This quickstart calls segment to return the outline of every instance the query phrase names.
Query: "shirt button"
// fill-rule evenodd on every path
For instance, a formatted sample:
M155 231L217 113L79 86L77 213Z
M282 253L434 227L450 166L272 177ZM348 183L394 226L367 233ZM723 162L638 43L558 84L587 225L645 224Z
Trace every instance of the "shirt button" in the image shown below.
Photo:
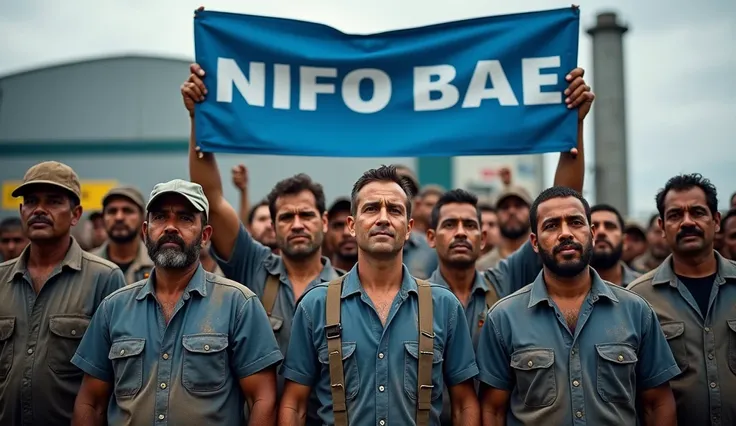
M387 423L383 420L380 420L379 423L379 425L383 426Z
M710 332L710 328L709 327L705 327L704 330L706 332Z
M711 388L716 388L717 384L715 382L711 382L710 385Z
M204 350L207 351L211 350L210 349L210 346L206 344L204 346Z
M121 356L125 354L125 350L121 350L120 353Z
M167 384L162 382L160 385L161 389L165 389L167 385L165 385Z
M710 360L714 359L714 356L711 352L709 355L708 353L708 357Z
M575 414L577 418L581 418L583 417L583 413L581 411L577 411Z
M579 382L578 380L574 380L572 383L574 387L578 387L580 383Z
M623 355L619 355L617 359L618 359L619 362L623 361L624 359Z
M169 359L169 355L166 353L165 352L162 356L163 359L165 360Z
M28 354L32 354L33 353L33 349L31 348L30 347L27 351Z
M528 361L527 365L530 367L534 366L533 365L533 363L530 359L530 361Z
M384 358L384 354L383 353L379 353L378 355L379 359L383 359Z
M72 336L75 336L77 334L76 330L71 330L71 332L70 332Z
M382 385L380 386L379 387L379 391L382 392L385 390L384 386Z
M159 420L164 420L165 416L162 414L161 413L158 417Z

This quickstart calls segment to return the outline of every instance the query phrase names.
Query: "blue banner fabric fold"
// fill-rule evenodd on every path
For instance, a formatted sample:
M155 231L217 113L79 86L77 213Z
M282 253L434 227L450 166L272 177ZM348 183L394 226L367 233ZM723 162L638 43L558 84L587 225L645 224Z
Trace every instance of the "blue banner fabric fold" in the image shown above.
M577 66L579 27L579 8L572 8L481 18L368 35L349 35L324 25L292 20L209 11L197 12L194 19L196 60L206 72L207 98L195 108L197 144L205 152L342 157L507 155L567 151L577 144L577 114L565 105L566 74Z

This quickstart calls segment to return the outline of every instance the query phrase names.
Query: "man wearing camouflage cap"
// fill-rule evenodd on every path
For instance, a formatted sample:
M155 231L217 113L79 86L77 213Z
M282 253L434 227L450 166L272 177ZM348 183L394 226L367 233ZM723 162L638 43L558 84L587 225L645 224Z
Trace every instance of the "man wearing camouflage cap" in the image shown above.
M80 184L77 175L69 166L56 162L44 162L31 167L26 173L20 186L13 191L12 197L22 197L20 212L23 227L30 243L18 258L0 264L0 425L49 426L70 425L74 401L82 380L82 371L69 362L75 351L102 299L124 285L123 274L116 265L84 251L70 233L71 227L77 224L82 213Z
M200 185L180 180L155 185L149 198L143 230L147 250L155 265L148 279L127 286L104 300L72 360L86 375L75 404L74 425L129 424L207 425L241 425L248 409L251 425L276 425L276 366L282 357L265 310L254 293L238 283L205 271L199 259L201 247L209 241L213 229L208 224L209 204Z
M130 284L148 278L153 265L141 236L145 205L142 194L135 188L130 186L122 186L111 189L103 198L103 218L108 241L91 253L111 261L119 266L125 275L126 283Z

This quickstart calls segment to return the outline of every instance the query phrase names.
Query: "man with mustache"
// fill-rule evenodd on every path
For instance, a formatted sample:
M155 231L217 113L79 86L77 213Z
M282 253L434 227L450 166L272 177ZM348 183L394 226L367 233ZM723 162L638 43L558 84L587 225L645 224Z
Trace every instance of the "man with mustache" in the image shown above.
M595 229L595 241L592 258L590 263L603 280L626 287L642 274L633 271L621 260L624 248L624 238L623 234L624 220L618 211L612 206L605 204L598 204L591 208L592 225Z
M148 278L150 272L153 267L153 263L149 257L144 243L141 238L142 224L144 220L144 200L142 194L136 188L129 186L122 186L111 189L102 199L104 224L107 235L107 241L92 253L118 265L125 275L126 281L129 284Z
M20 214L24 231L30 242L17 258L0 264L0 425L53 426L69 426L72 416L74 401L82 381L82 370L69 363L94 314L105 297L125 285L123 274L116 265L84 251L71 235L71 228L78 223L82 214L80 182L76 174L68 165L56 162L42 162L28 169L21 185L12 192L12 197L21 197Z
M325 244L329 249L333 266L340 275L344 274L354 266L357 260L357 245L355 239L350 233L346 223L347 218L350 214L351 203L349 198L342 197L335 200L327 212L328 224L328 228L325 234Z
M255 241L242 224L236 212L223 195L222 181L214 154L200 152L197 147L194 116L196 103L202 101L207 92L204 82L206 73L198 64L191 64L189 78L181 87L183 102L190 115L191 128L190 133L189 170L192 181L201 185L210 203L211 214L210 223L213 228L212 244L214 257L227 277L245 285L259 297L267 312L282 353L286 353L291 333L292 321L297 301L308 287L339 277L328 258L321 255L321 249L327 225L325 198L322 186L303 173L278 182L267 197L269 213L274 225L277 244L281 255L274 255L270 249ZM283 387L283 378L279 377L279 395ZM310 417L315 418L315 414L310 411Z
M578 192L568 188L553 187L541 192L530 208L531 244L542 260L543 269L534 282L500 301L491 308L482 329L477 351L484 426L549 425L587 424L592 425L636 425L639 413L644 426L676 426L675 402L668 381L681 373L662 333L656 315L644 299L618 286L605 282L589 265L593 252L593 241L596 229L590 225L591 216L589 204Z
M327 284L319 284L306 293L297 307L293 327L292 342L281 370L287 381L280 408L280 426L303 426L309 395L313 392L318 396L321 424L332 425L360 424L437 425L442 407L442 388L448 387L456 426L480 426L478 403L472 379L477 373L472 344L462 305L447 288L414 278L402 263L403 246L412 229L410 189L392 165L366 171L354 185L351 200L352 211L346 222L358 245L358 264L344 276Z
M505 187L496 200L496 207L500 237L498 245L489 252L479 258L477 269L482 270L494 268L499 262L518 250L528 239L529 231L529 208L531 204L531 197L524 187L510 185Z
M132 284L108 297L102 303L72 360L86 374L75 404L73 426L99 426L107 424L243 425L245 403L250 413L247 424L255 426L276 426L276 366L282 358L265 312L254 293L238 283L204 271L199 260L202 245L209 241L213 231L209 224L209 204L200 185L177 179L154 186L150 195L143 230L146 247L155 267L148 279Z
M498 298L497 290L476 270L475 265L485 242L485 232L482 228L481 221L482 217L476 196L462 189L454 189L443 194L435 205L431 213L427 236L430 246L436 249L439 259L439 265L428 281L448 287L463 305L467 323L474 347L476 347L479 333L488 309ZM443 394L443 409L440 424L444 426L452 426L452 412L449 395L446 388Z
M697 173L674 176L655 197L659 213L658 224L672 252L660 266L639 278L629 286L630 290L643 296L653 307L659 318L663 332L683 373L671 381L678 408L678 425L736 425L736 401L733 397L736 392L736 263L726 259L713 249L714 237L721 224L716 188L710 181Z

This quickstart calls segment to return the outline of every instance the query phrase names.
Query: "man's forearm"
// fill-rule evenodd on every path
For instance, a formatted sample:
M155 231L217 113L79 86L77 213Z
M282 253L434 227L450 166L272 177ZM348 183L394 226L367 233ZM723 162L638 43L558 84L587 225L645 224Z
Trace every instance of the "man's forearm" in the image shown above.
M249 426L275 426L277 417L277 407L275 399L271 398L261 398L254 401L250 411Z
M106 425L106 407L96 407L87 403L75 403L71 426L102 426Z
M453 426L481 426L481 421L480 410L478 405L476 401L476 403L467 404L459 410L453 409L452 414L452 418Z
M504 412L493 409L489 409L485 408L482 413L482 426L506 426L506 413Z
M282 407L279 411L278 422L278 426L304 426L306 418L306 415L301 415L296 409L286 406L288 407Z
M646 407L644 409L644 420L645 426L677 426L676 409L675 404L663 403L656 406Z

